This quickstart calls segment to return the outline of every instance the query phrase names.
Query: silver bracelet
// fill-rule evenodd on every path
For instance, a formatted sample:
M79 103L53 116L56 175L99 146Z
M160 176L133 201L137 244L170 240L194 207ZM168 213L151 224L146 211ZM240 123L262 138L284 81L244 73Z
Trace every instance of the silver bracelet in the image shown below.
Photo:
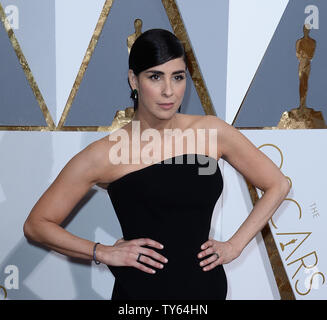
M97 261L96 256L96 246L101 243L98 242L96 243L95 244L93 250L93 260L97 265L100 264L100 261Z

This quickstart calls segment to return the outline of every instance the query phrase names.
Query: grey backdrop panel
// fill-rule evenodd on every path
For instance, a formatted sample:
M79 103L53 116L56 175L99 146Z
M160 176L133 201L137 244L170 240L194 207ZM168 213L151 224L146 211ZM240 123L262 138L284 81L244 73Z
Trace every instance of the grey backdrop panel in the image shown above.
M67 276L62 277L56 263L47 264L47 271L42 265L52 251L44 246L26 239L23 234L23 224L32 207L31 199L37 200L49 185L49 179L54 161L53 158L63 156L53 153L54 135L60 134L68 137L79 135L79 133L25 131L16 132L8 131L3 134L0 144L0 150L11 151L1 153L1 164L10 164L10 166L0 165L0 176L1 186L7 200L0 203L0 216L6 215L15 215L17 223L12 228L21 230L21 238L10 251L8 255L0 262L0 285L4 285L4 279L9 275L4 272L7 265L16 265L19 270L19 289L8 289L8 298L12 300L23 299L45 299L34 287L44 286L53 291L51 295L58 297L55 299L65 299L66 294L60 291ZM99 228L116 239L121 238L122 234L120 225L107 192L101 191L91 188L87 193L77 204L61 225L68 231L80 237L95 241L95 232ZM68 290L73 290L77 293L73 299L103 299L93 287L91 261L58 255L60 259L67 259L73 285L66 284ZM88 132L83 134L81 149L108 134L101 132ZM33 284L31 289L29 277L35 272L39 272L42 277L43 283ZM56 277L59 286L51 286L51 280L44 281L45 277ZM112 286L107 289L108 293L106 299L111 299ZM106 265L99 265L104 272L110 272ZM20 156L24 154L24 162Z
M142 32L152 28L163 28L172 31L169 20L161 0L140 0L136 1L124 0L114 2L104 27L85 74L67 117L65 125L70 126L101 126L110 125L117 110L122 110L134 104L130 97L130 88L128 82L128 60L127 37L134 32L134 20L139 17L143 22ZM205 114L194 86L189 74L188 75L187 88L181 110L182 113L197 114Z
M19 11L19 29L13 32L21 39L27 44L24 51L24 46L20 43L22 50L35 78L44 83L43 90L39 87L44 98L48 98L46 102L47 105L55 105L56 101L55 72L55 1L34 0L28 1L19 0L13 1L5 0L0 2L4 10L9 5L16 5ZM42 114L40 107L35 97L7 34L2 23L0 23L0 125L11 126L45 126L47 125ZM31 64L28 57L33 57L35 65ZM45 39L46 46L43 41L40 45L40 39ZM43 12L37 16L36 12Z
M307 106L323 113L325 120L327 120L327 113L326 109L327 103L326 77L327 73L327 26L325 22L327 19L327 2L316 0L309 1L305 0L291 0L288 5L277 28L242 106L235 122L235 127L250 127L277 126L283 112L299 106L299 91L298 60L296 56L295 44L297 39L303 37L303 27L305 19L308 15L304 13L306 5L316 5L319 9L319 29L312 29L309 35L317 41L316 52L311 64L311 72L309 80L309 88L307 98Z

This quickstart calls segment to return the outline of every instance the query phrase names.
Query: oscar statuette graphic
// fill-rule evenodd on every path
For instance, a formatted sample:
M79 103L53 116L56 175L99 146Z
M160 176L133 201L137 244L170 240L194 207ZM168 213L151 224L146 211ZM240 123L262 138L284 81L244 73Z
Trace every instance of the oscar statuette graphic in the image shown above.
M122 127L132 120L132 119L134 115L134 108L132 107L128 107L124 110L118 110L115 115L113 120L109 128L109 131L113 131L118 129ZM135 32L129 36L128 35L127 42L128 52L130 55L130 51L133 45L136 40L142 33L142 25L143 23L141 19L135 19L134 24Z
M129 36L128 35L127 41L128 53L130 53L131 48L134 43L138 37L142 34L142 27L143 23L141 19L135 19L134 24L135 32Z
M303 25L303 37L297 40L296 45L296 55L299 61L299 66L298 70L299 74L299 87L300 103L299 107L284 112L277 126L279 129L320 129L327 127L322 114L320 111L316 111L312 108L308 108L306 101L307 101L308 85L311 68L311 61L314 57L316 46L316 41L309 36L310 30L307 25Z

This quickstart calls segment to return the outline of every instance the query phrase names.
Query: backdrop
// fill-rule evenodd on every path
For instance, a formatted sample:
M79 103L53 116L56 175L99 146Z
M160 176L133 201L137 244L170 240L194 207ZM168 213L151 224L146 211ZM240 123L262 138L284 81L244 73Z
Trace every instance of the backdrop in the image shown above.
M318 43L312 66L308 96L308 105L325 115L327 98L324 83L326 67L326 28L324 24L327 4L318 0L223 0L219 1L173 0L55 0L0 0L0 238L0 299L4 298L4 287L7 293L6 299L110 299L114 279L107 267L67 257L30 242L23 236L23 224L35 203L70 159L89 144L110 133L109 127L116 112L132 105L127 79L128 63L127 37L135 32L134 21L137 17L143 21L142 31L156 27L169 29L181 38L191 56L192 67L187 76L187 89L181 112L192 114L214 114L238 128L258 147L264 144L274 145L260 148L279 165L282 153L284 161L281 169L293 182L290 199L285 201L268 225L277 251L274 258L268 253L261 232L252 240L238 259L225 266L228 279L228 299L325 299L326 250L322 237L326 201L322 194L326 178L324 167L326 130L271 130L262 128L276 126L283 112L299 105L297 61L295 51L295 41L303 36L302 29L304 23L309 23L312 29L310 34ZM94 186L74 209L64 225L67 230L90 240L112 244L123 235L107 192ZM226 240L242 223L253 207L248 188L242 176L223 160L218 160L224 179L224 190L215 207L210 235L219 240ZM276 273L276 265L282 272Z

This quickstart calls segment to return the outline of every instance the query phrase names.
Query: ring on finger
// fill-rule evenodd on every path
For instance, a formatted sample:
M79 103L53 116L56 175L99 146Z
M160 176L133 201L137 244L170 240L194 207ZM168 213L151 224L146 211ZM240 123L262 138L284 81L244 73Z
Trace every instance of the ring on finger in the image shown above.
M218 253L214 252L216 253L213 254L217 256L217 259L218 261L219 257Z
M137 262L141 262L140 259L140 258L142 254L143 253L139 253L138 255Z

